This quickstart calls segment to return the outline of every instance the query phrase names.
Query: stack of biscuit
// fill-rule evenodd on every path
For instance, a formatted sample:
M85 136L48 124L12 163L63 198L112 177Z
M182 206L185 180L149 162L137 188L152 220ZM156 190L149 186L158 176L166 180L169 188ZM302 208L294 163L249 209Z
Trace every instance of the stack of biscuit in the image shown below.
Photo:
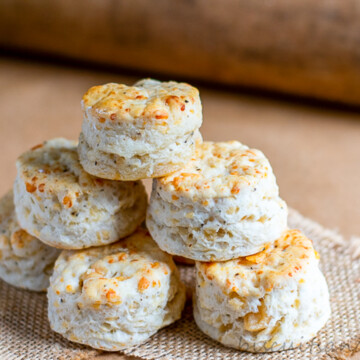
M70 340L108 351L117 351L145 342L157 331L179 319L185 303L185 290L172 256L180 257L186 262L195 261L196 283L193 299L195 321L203 332L226 346L253 352L276 351L296 347L314 337L330 316L328 286L318 266L319 258L310 241L300 231L287 228L287 206L281 198L270 163L260 150L251 149L237 141L221 142L204 142L199 131L202 121L202 108L198 90L188 84L145 79L132 86L111 83L91 88L83 97L82 104L84 118L79 143L63 139L53 139L35 147L21 155L17 162L17 176L12 190L0 200L0 277L15 286L36 291L48 291L48 317L52 329ZM140 179L154 178L149 207L145 189Z

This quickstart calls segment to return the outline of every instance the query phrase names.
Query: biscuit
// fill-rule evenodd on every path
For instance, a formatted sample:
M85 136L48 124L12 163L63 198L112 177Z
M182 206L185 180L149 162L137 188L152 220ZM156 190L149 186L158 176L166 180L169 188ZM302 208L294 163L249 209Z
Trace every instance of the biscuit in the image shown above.
M173 82L161 82L149 79L144 79L131 86L112 83L93 87L83 96L82 105L84 117L78 150L81 163L86 171L98 177L115 180L135 180L162 176L182 168L190 159L194 152L195 144L202 141L199 129L202 122L202 108L198 90L188 84Z
M330 315L329 295L326 281L318 266L319 256L312 246L312 242L297 230L287 230L282 236L263 251L254 255L223 262L196 263L196 284L194 312L195 321L201 330L212 338L227 346L242 350L253 352L269 352L294 348L313 338L320 329L324 326Z
M79 161L75 142L62 139L54 139L36 147L20 156L17 162L17 175L14 186L14 198L17 217L22 228L48 245L64 249L77 249L108 244L131 234L144 219L147 205L147 196L141 182L119 182L100 179L86 173L81 166Z
M161 249L169 253L199 261L226 260L255 253L261 250L265 244L276 240L286 228L287 218L287 207L284 201L280 199L275 177L267 159L259 150L251 149L236 141L216 143L205 142L198 146L195 155L183 169L164 177L153 180L153 187L147 215L147 227Z
M179 319L185 302L185 286L181 283L178 271L170 255L165 253L160 250L147 231L139 230L131 236L114 244L96 248L74 251L63 251L56 263L54 273L50 280L50 286L48 290L48 315L52 329L72 341L88 345L101 350L116 351L127 348L144 342L161 328L170 324Z
M45 291L49 284L49 278L52 272L54 263L60 252L59 250L49 247L19 227L16 217L13 200L13 192L10 191L0 199L0 278L12 285L25 289L36 291Z

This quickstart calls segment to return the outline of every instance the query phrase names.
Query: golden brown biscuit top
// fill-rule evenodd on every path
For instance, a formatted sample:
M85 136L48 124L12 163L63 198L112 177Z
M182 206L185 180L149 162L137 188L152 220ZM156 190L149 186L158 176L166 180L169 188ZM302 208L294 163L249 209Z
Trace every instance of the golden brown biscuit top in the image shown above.
M187 165L180 170L162 178L158 179L158 187L162 187L167 191L179 196L184 196L192 198L209 198L238 195L244 187L251 187L255 189L260 180L267 179L277 192L277 187L270 164L261 151L255 149L251 149L237 141L229 141L227 142L205 142L197 146L195 155Z
M222 262L217 262L197 263L198 267L208 280L213 281L222 287L224 291L228 293L235 292L246 292L253 287L257 288L261 286L267 291L271 291L275 287L279 286L288 280L295 279L300 282L305 280L301 277L307 270L309 264L317 263L319 256L313 247L312 241L306 237L298 230L286 230L281 237L274 242L265 246L263 251L253 255L239 258L233 260Z
M92 116L102 123L108 120L120 122L125 121L133 121L139 119L153 122L158 125L166 124L169 122L180 122L186 117L185 114L194 115L199 115L201 121L201 104L198 90L186 83L168 82L164 82L148 79L144 79L134 84L134 86L129 86L122 84L110 83L90 88L83 97L82 104L84 110L89 109ZM193 118L189 115L189 122Z
M175 268L171 256L160 250L147 231L140 229L131 236L114 244L106 246L77 251L64 251L55 264L55 278L52 284L53 290L59 295L63 293L81 293L80 307L89 306L96 308L101 305L120 305L124 300L133 298L145 292L156 293L168 280Z
M18 176L24 183L27 192L37 195L46 194L52 194L58 197L65 208L71 208L81 197L100 195L104 197L108 196L110 192L119 192L124 186L124 192L128 190L125 194L132 195L131 189L136 186L136 182L129 182L125 184L119 182L101 179L91 175L84 171L78 159L77 146L76 142L58 138L43 143L34 147L20 156L17 161ZM124 202L127 195L124 195Z

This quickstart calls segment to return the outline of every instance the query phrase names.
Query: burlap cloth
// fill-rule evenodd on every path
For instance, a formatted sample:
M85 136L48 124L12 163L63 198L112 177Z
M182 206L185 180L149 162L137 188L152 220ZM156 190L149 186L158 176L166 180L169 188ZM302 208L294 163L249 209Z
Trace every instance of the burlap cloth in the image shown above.
M342 359L360 349L360 261L353 258L353 251L336 232L327 229L291 210L289 216L290 227L302 229L313 241L315 246L321 255L321 266L329 285L331 300L332 316L325 327L313 341L295 350L266 354L250 354L223 347L200 332L193 321L191 303L187 305L181 320L157 333L145 344L129 349L124 353L146 359L197 359L201 360L238 359L280 360L285 359ZM96 359L102 352L71 343L51 331L47 319L46 295L19 290L0 281L0 360L21 359L41 360ZM181 272L185 282L191 287L193 267L182 267Z

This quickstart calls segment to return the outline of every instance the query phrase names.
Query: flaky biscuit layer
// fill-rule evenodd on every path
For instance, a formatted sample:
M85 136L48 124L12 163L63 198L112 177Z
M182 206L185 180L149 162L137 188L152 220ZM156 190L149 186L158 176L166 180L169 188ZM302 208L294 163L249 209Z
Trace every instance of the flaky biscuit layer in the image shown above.
M131 86L111 83L91 88L83 97L82 104L84 116L79 151L81 164L92 174L112 179L121 179L126 180L150 177L163 176L179 169L189 161L194 152L194 142L202 139L198 132L202 122L202 109L198 90L188 84L172 82L161 82L149 79L145 79ZM102 163L102 167L93 166L95 161ZM91 151L88 157L85 147Z
M147 226L155 240L163 250L175 255L183 256L197 261L226 260L255 253L259 251L268 243L278 238L287 226L287 207L285 202L280 199L275 177L267 159L260 151L252 149L236 141L219 143L205 142L196 147L196 156L182 169L169 175L153 180L153 187L147 215Z
M200 329L211 337L225 345L242 350L257 352L277 351L296 347L313 338L329 318L330 314L329 294L326 282L318 266L319 256L312 246L312 242L297 230L288 230L276 241L257 254L224 262L197 263L196 288L194 312L195 319Z
M17 216L20 224L25 230L51 246L67 249L76 249L102 245L114 242L120 238L131 234L144 219L147 203L147 197L142 182L122 182L105 180L93 176L86 173L79 163L76 143L63 139L53 139L20 156L17 162L17 175L14 187L14 197Z
M64 251L56 263L54 272L48 292L49 306L48 310L49 318L52 329L72 341L86 344L98 349L116 351L144 342L159 329L179 319L185 302L185 287L180 281L179 274L171 256L161 251L145 230L139 230L131 236L121 241L111 245L79 251Z
M25 230L21 229L16 218L13 200L13 192L10 191L0 199L0 278L12 285L22 288L35 291L45 291L49 284L49 278L53 270L54 263L58 256L60 251L46 245L36 238L27 233Z

